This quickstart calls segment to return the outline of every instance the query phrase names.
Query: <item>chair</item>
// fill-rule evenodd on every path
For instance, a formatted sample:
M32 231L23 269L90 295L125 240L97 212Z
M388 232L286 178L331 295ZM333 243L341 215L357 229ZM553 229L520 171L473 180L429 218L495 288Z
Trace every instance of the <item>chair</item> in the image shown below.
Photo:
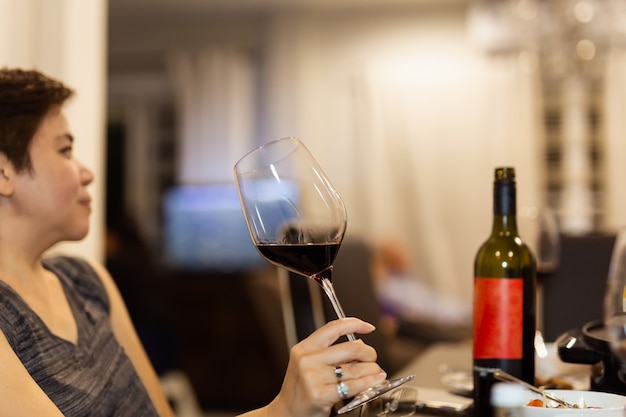
M579 328L591 321L602 318L603 301L612 249L615 241L615 236L611 234L592 234L583 236L562 236L560 262L557 271L545 280L543 288L544 300L544 337L546 341L554 341L563 333L574 328Z

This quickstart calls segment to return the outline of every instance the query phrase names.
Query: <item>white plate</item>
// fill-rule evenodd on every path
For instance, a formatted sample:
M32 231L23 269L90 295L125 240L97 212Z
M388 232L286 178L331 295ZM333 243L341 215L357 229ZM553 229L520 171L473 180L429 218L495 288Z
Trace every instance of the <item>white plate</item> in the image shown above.
M582 398L588 407L602 407L597 409L575 409L553 408L547 408L524 406L524 417L564 417L574 415L580 416L587 415L591 416L614 417L622 417L626 415L625 411L626 405L626 396L624 396L608 393L591 391L569 390L546 390L549 392L573 404L578 403ZM542 399L541 395L529 392L528 397L528 402L532 399Z
M451 393L467 397L473 397L473 374L469 371L450 371L442 374L440 381ZM576 375L566 375L557 377L562 381L571 384L571 388L578 390L585 390L589 388L589 374L578 374Z
M469 397L473 397L473 376L472 372L466 371L455 371L451 372L447 372L441 376L441 383L447 387L451 393L463 396Z

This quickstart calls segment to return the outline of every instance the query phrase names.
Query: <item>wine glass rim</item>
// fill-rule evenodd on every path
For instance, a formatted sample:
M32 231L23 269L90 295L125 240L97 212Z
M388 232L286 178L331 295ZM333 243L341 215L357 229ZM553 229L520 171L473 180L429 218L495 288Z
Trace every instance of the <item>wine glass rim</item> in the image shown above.
M248 168L244 170L240 168L245 160L248 160L251 155L256 154L260 151L273 146L279 143L288 142L293 142L294 146L291 150L284 155L274 161L276 163L285 158L293 152L299 147L304 147L308 152L308 150L301 140L297 137L292 136L288 136L270 141L256 147L246 153L235 163L234 167L235 173L250 172L255 171L259 167Z

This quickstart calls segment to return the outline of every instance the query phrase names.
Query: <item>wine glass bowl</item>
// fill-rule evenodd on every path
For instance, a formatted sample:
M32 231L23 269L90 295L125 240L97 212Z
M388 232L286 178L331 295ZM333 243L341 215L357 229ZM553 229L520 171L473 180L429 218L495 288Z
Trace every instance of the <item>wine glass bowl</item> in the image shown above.
M539 223L538 240L536 253L537 259L537 275L538 283L540 284L557 270L560 260L560 233L555 211L551 207L547 206L539 211Z
M347 217L345 205L321 168L301 141L295 138L284 138L261 146L242 157L235 166L235 174L241 203L252 240L255 245L277 245L340 244L345 233ZM276 260L274 254L269 261L301 274L312 275L321 271L300 270L304 267L291 261L286 265Z

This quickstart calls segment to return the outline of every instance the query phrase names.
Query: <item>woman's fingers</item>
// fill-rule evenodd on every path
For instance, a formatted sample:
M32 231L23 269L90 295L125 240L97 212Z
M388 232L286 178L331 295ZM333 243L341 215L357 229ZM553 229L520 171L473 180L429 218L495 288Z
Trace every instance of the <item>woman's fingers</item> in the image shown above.
M365 377L343 381L339 381L333 384L326 385L330 393L329 395L331 399L334 396L338 399L333 402L337 402L346 398L355 396L355 395L368 389L382 382L386 379L386 373L382 372L374 374Z
M345 363L332 367L328 367L329 370L327 379L329 383L356 379L382 372L381 368L375 362L352 362L350 363ZM337 368L341 368L341 377L337 377Z
M351 333L364 334L368 334L374 331L376 328L371 324L359 319L350 317L352 318L337 319L329 322L311 334L307 339L313 343L318 347L327 347L332 345L341 337Z
M374 348L359 340L355 342L345 342L325 347L325 345L320 345L309 339L306 339L292 348L291 353L292 360L300 363L305 368L311 367L313 369L321 365L325 365L329 367L334 367L335 365L353 362L376 362L377 358L377 354Z
M386 374L376 362L377 356L376 351L362 341L336 343L339 338L349 333L368 334L375 330L375 326L355 318L347 318L330 322L318 329L307 338L294 346L291 350L289 363L285 379L275 407L285 407L291 410L289 415L327 415L332 405L342 399L351 397L381 382L386 378Z
M376 328L372 325L357 318L346 318L332 321L321 327L304 340L295 346L291 351L291 355L296 362L302 361L302 366L314 368L320 364L332 366L354 362L374 362L378 359L375 349L359 340L353 342L335 343L340 337L350 333L368 334Z

